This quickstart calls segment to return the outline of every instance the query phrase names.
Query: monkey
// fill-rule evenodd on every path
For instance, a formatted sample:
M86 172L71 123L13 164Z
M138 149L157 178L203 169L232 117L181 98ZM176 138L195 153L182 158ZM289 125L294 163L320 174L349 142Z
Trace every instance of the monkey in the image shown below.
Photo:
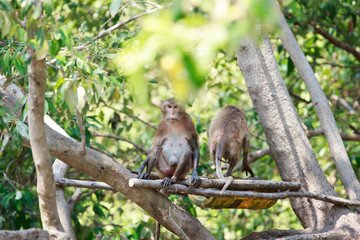
M249 135L246 118L244 111L234 106L225 106L220 112L212 121L210 125L208 145L209 147L211 158L216 168L216 174L218 178L224 178L221 169L221 164L222 158L226 159L229 164L225 177L231 178L231 180L227 185L231 183L232 179L232 171L236 164L239 160L241 155L241 151L243 151L243 172L244 170L247 176L249 172L252 178L254 174L247 161L248 159ZM222 189L225 190L226 186Z
M173 98L169 98L169 99L161 101L161 113L162 119L155 134L149 153L142 164L136 172L139 176L140 179L149 179L151 170L155 167L161 179L163 179L162 184L165 188L176 182L185 178L191 168L193 168L191 180L191 187L199 187L201 183L201 180L198 176L197 172L199 161L199 151L198 136L193 122L189 114L187 114L181 105ZM146 172L142 172L146 166Z

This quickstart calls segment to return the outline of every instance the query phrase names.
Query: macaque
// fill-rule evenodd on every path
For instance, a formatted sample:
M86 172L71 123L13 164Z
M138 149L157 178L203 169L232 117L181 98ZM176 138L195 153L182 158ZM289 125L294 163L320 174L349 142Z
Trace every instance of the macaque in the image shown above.
M137 171L139 178L144 179L149 178L151 170L155 167L160 176L163 180L162 183L165 188L176 182L185 178L191 168L193 168L191 180L191 187L197 187L200 185L201 181L197 174L199 158L198 136L193 122L191 118L177 102L172 98L166 100L162 100L161 108L162 120L159 125L157 130L151 147L150 152L143 163ZM142 172L146 166L147 168L145 173Z
M249 172L253 178L254 174L247 162L249 142L249 135L245 113L235 106L225 106L220 112L212 121L210 126L208 143L211 157L216 167L216 174L218 178L224 178L221 169L221 162L223 161L229 163L229 166L225 175L225 177L231 177L232 171L239 160L241 155L241 151L243 150L243 167L242 171L246 171L246 176ZM227 161L222 160L224 157Z

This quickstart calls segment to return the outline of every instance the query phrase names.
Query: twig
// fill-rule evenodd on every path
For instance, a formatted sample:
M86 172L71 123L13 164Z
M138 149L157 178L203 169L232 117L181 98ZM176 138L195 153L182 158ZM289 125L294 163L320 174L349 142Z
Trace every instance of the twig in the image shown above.
M149 151L140 146L128 139L126 139L126 138L111 134L105 134L97 132L94 132L94 136L96 137L100 137L111 138L127 142L134 146L134 147L140 151L145 154L148 154L149 152Z
M127 4L126 4L117 11L114 15L114 16L110 17L100 28L100 30L104 28L104 26L112 20L119 12L123 11L123 9L132 4L139 3L143 3L152 5L159 9L163 8L159 5L155 3L147 1L134 1L132 2L131 2Z
M360 68L360 65L344 65L333 63L327 62L323 62L325 63L321 63L321 65L329 65L333 67L345 68L349 68L358 69Z
M85 154L86 141L85 130L85 126L84 128L82 113L81 115L77 109L76 110L77 118L79 125L81 136L81 154Z
M142 13L135 16L131 17L128 19L111 27L104 31L100 33L96 36L91 39L94 41L95 41L101 38L115 30L120 28L124 26L128 23L134 21L143 16L150 14L154 12L159 11L159 8L153 8L155 9L148 10ZM82 45L77 47L75 47L72 49L78 50L82 50L86 48L87 46L91 44L90 40Z
M56 69L60 71L62 73L64 80L66 77L66 75L63 69L54 65L53 65L50 63L46 63L46 65Z
M156 124L148 122L145 121L137 117L125 112L115 108L111 106L110 106L103 101L104 105L109 108L117 112L124 114L134 120L140 121L141 122L150 127L154 129L156 129Z
M192 194L207 197L233 197L254 198L267 199L271 200L280 199L284 199L293 197L306 198L310 198L331 203L342 206L349 206L360 207L360 201L351 200L343 199L338 197L330 196L319 193L313 193L305 191L299 191L291 192L289 191L272 193L258 192L247 191L243 191L225 190L221 195L221 190L213 189L204 189L192 188L179 184L172 184L167 189L175 191L181 193ZM163 188L161 181L157 180L146 180L130 178L129 183L129 187L147 187L159 189Z
M309 104L312 102L310 101L308 101L302 98L294 93L290 91L289 90L289 94L293 97L298 100L306 103Z

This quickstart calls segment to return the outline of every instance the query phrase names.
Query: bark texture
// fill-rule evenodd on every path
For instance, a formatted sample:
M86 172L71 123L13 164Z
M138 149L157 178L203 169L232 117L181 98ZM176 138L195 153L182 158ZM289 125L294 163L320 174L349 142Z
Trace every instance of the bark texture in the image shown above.
M46 140L44 117L44 102L46 77L45 72L45 59L37 60L33 51L32 52L34 58L28 66L29 82L29 97L28 99L29 103L28 112L29 134L30 142L37 174L37 191L39 198L39 204L43 228L50 232L51 234L63 231L56 208L56 202L55 185L51 159Z
M284 181L297 181L301 183L302 190L316 193L320 193L332 196L338 196L332 186L327 180L318 163L314 152L311 147L305 131L297 114L283 80L273 53L269 38L265 36L259 48L252 40L245 41L238 51L238 64L244 76L252 102L258 113L268 142L271 153L275 160L281 176ZM347 225L351 222L352 227L359 223L360 217L345 207L338 207L331 204L311 199L290 199L291 204L303 227L315 232L328 231L331 229L340 229L346 231ZM356 231L351 231L350 239L356 239L359 235L360 230L357 227Z
M315 109L322 126L325 135L328 142L331 153L335 162L340 179L344 186L348 194L349 198L353 200L360 199L360 184L351 165L350 161L338 130L337 126L327 99L310 65L306 59L284 17L279 8L274 0L272 0L279 17L279 22L282 32L280 39L284 47L289 54L294 64L306 86L309 93L314 104Z
M40 229L26 229L28 230L12 231L0 231L0 240L30 240L28 239L35 240L49 240L50 238L50 236L48 232L44 230Z

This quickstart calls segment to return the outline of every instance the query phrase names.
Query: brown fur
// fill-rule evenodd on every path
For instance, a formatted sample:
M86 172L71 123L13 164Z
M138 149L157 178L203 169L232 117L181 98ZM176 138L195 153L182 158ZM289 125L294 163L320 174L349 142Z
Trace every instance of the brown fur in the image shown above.
M225 106L216 117L212 120L209 133L209 141L208 141L211 157L216 167L216 174L219 178L223 178L221 170L221 159L223 158L229 161L229 167L225 176L231 176L232 170L240 158L242 149L243 151L243 171L251 174L252 178L254 175L251 169L248 165L247 160L249 140L249 134L245 114L242 110L234 106Z
M172 183L185 178L191 168L193 168L192 181L193 186L200 186L200 180L197 175L197 169L199 160L198 137L194 124L191 118L175 100L171 98L162 102L161 108L162 116L162 120L159 125L152 144L149 154L143 164L138 170L139 176L141 178L148 178L152 168L155 167L159 174L160 178L164 178L163 185L168 186ZM145 166L147 166L146 174L141 174Z

